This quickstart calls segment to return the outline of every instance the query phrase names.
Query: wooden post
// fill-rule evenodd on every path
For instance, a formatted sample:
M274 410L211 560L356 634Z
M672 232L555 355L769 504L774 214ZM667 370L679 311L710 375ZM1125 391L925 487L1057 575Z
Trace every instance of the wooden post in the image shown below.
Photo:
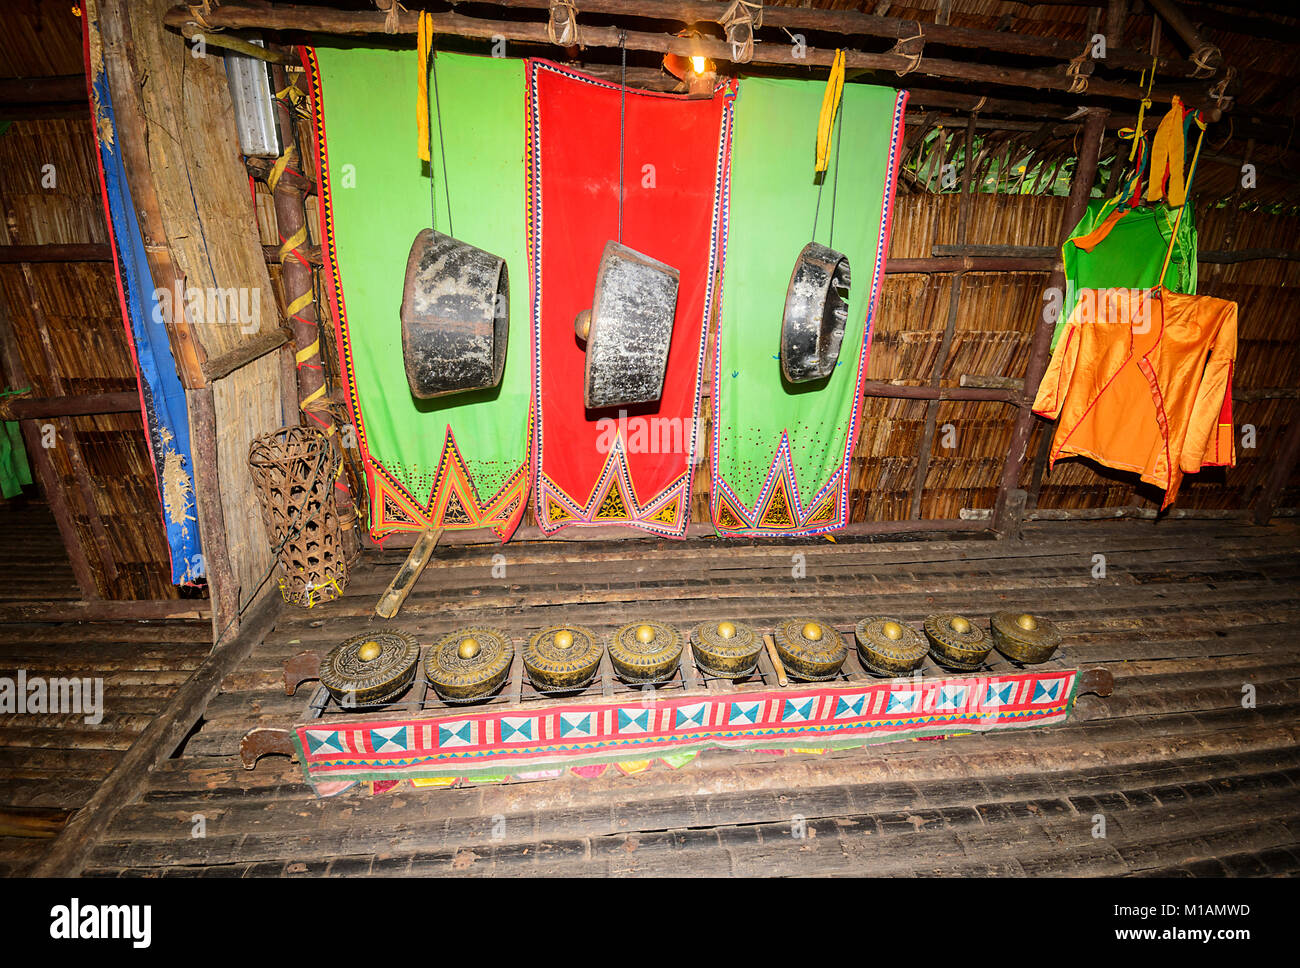
M334 484L334 498L343 534L345 556L351 558L359 548L355 530L357 515L352 493L347 484L346 455L333 413L326 405L329 399L321 348L321 333L314 295L314 270L304 254L308 244L303 192L281 177L273 183L267 178L272 191L281 245L279 260L282 266L282 281L296 348L298 403L303 415L329 438L340 459L340 473ZM296 129L287 94L290 84L287 73L282 66L272 66L273 85L286 95L276 99L277 122L284 151L292 167L295 155L304 170L310 161L297 147Z
M1025 379L1025 393L1012 431L999 488L994 517L994 530L1004 532L1020 523L1008 520L1008 500L1012 491L1018 489L1021 472L1035 418L1032 411L1032 404L1049 361L1050 347L1056 320L1043 313L1033 332ZM1081 137L1078 159L1064 216L1065 233L1071 231L1083 215L1096 177L1100 146L1108 113L1107 109L1089 108ZM1064 267L1060 266L1052 270L1046 291L1056 290L1063 295L1065 284Z
M208 386L186 392L186 400L190 418L192 459L194 463L195 500L203 557L211 601L214 645L219 646L223 636L234 633L238 628L240 590L229 555L219 486L216 419L212 387Z

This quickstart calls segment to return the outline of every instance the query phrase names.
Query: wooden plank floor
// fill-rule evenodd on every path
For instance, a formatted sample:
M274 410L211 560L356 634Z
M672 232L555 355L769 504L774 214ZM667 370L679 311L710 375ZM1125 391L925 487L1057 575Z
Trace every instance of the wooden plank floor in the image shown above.
M90 725L81 714L0 713L0 876L21 874L37 862L66 818L88 800L102 779L210 649L212 625L206 619L139 622L0 622L0 677L12 680L24 669L29 680L71 677L103 679L103 719ZM0 606L29 601L75 601L81 598L53 518L45 505L0 505L0 591Z
M1292 523L1257 529L1233 523L1172 521L1038 525L1019 541L741 543L716 540L536 543L441 549L394 624L426 641L461 624L488 621L519 635L559 620L608 629L646 614L687 626L709 617L739 617L763 626L803 610L845 626L866 614L891 613L916 624L933 611L958 610L982 619L1000 608L1024 608L1054 617L1067 634L1064 658L1081 666L1107 666L1117 678L1112 698L1081 697L1070 723L1041 730L889 744L819 756L708 752L687 767L601 777L365 795L360 785L335 798L317 799L288 758L268 756L250 773L238 764L238 739L252 725L286 726L301 717L310 689L282 696L279 662L306 647L326 649L350 634L382 625L370 609L403 556L371 553L359 564L343 600L308 611L286 610L274 632L224 684L182 752L155 771L141 797L124 808L91 855L89 875L210 876L381 874L513 875L802 874L1220 875L1300 873L1300 621L1300 535ZM505 555L505 578L492 576L495 554ZM1254 693L1254 708L1243 707L1244 686Z

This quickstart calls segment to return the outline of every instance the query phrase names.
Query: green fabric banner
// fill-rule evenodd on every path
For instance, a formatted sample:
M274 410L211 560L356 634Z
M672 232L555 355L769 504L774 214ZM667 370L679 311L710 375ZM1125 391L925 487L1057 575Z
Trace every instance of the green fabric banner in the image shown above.
M878 300L901 141L906 92L857 84L846 84L822 189L814 181L815 143L825 81L744 78L736 103L732 150L730 208L713 388L714 428L711 509L714 525L721 534L817 534L842 527L848 520L849 459L856 437L860 414L859 387L869 349L872 318ZM827 380L795 385L784 382L779 360L781 322L787 287L799 252L814 239L847 255L851 277L848 322L837 367Z
M1163 204L1127 210L1114 224L1107 235L1089 251L1079 248L1073 241L1094 232L1118 208L1119 197L1107 200L1097 199L1089 202L1086 213L1070 234L1062 248L1067 287L1061 313L1056 322L1052 343L1053 351L1077 302L1080 290L1121 288L1148 289L1157 285L1164 260L1177 221L1177 236L1164 281L1167 289L1180 293L1195 294L1197 282L1197 237L1192 206L1187 204L1180 221L1177 210Z
M438 53L429 89L433 150L431 167L417 158L417 60L414 51L321 48L303 52L312 81L312 104L322 173L322 222L328 282L352 416L367 471L372 537L434 526L448 528L491 527L506 539L522 517L528 485L530 378L529 299L525 193L524 65L522 60ZM434 228L506 259L510 286L510 329L504 375L499 388L418 401L409 392L403 362L399 313L408 252L417 233L431 224L429 168L436 188Z

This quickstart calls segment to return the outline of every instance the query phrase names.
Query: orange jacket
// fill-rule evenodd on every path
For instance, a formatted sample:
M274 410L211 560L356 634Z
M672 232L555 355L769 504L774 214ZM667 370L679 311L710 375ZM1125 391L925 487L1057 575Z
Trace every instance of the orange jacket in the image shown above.
M1237 343L1237 305L1230 301L1163 290L1084 290L1039 387L1033 408L1040 416L1059 420L1050 455L1052 464L1062 456L1081 455L1111 467L1137 472L1142 480L1165 489L1164 508L1174 503L1183 474L1198 472L1203 465L1236 465L1231 412L1231 383Z

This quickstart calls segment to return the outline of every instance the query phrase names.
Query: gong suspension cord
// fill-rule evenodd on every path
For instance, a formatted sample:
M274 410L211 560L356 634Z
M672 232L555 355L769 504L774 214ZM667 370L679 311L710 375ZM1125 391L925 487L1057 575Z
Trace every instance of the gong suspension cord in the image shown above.
M444 184L444 191L448 212L448 227L447 234L454 237L446 159L445 144L441 117L436 64L436 53L432 48L432 40L430 40L429 60L440 158ZM429 133L431 226L436 230L436 182L433 165L433 128L431 125Z
M827 247L833 248L834 220L837 200L838 172L840 164L840 151L842 143L842 130L844 110L844 104L841 100L839 107L836 125L837 129L835 140L835 156L832 192L832 198L830 216L830 235ZM812 238L815 242L821 198L824 187L824 172L822 181L819 185L813 225Z
M619 152L619 183L618 206L618 241L621 245L623 239L623 217L625 132L626 118L625 114L626 94L626 31L619 31L619 45L621 54L620 133Z

